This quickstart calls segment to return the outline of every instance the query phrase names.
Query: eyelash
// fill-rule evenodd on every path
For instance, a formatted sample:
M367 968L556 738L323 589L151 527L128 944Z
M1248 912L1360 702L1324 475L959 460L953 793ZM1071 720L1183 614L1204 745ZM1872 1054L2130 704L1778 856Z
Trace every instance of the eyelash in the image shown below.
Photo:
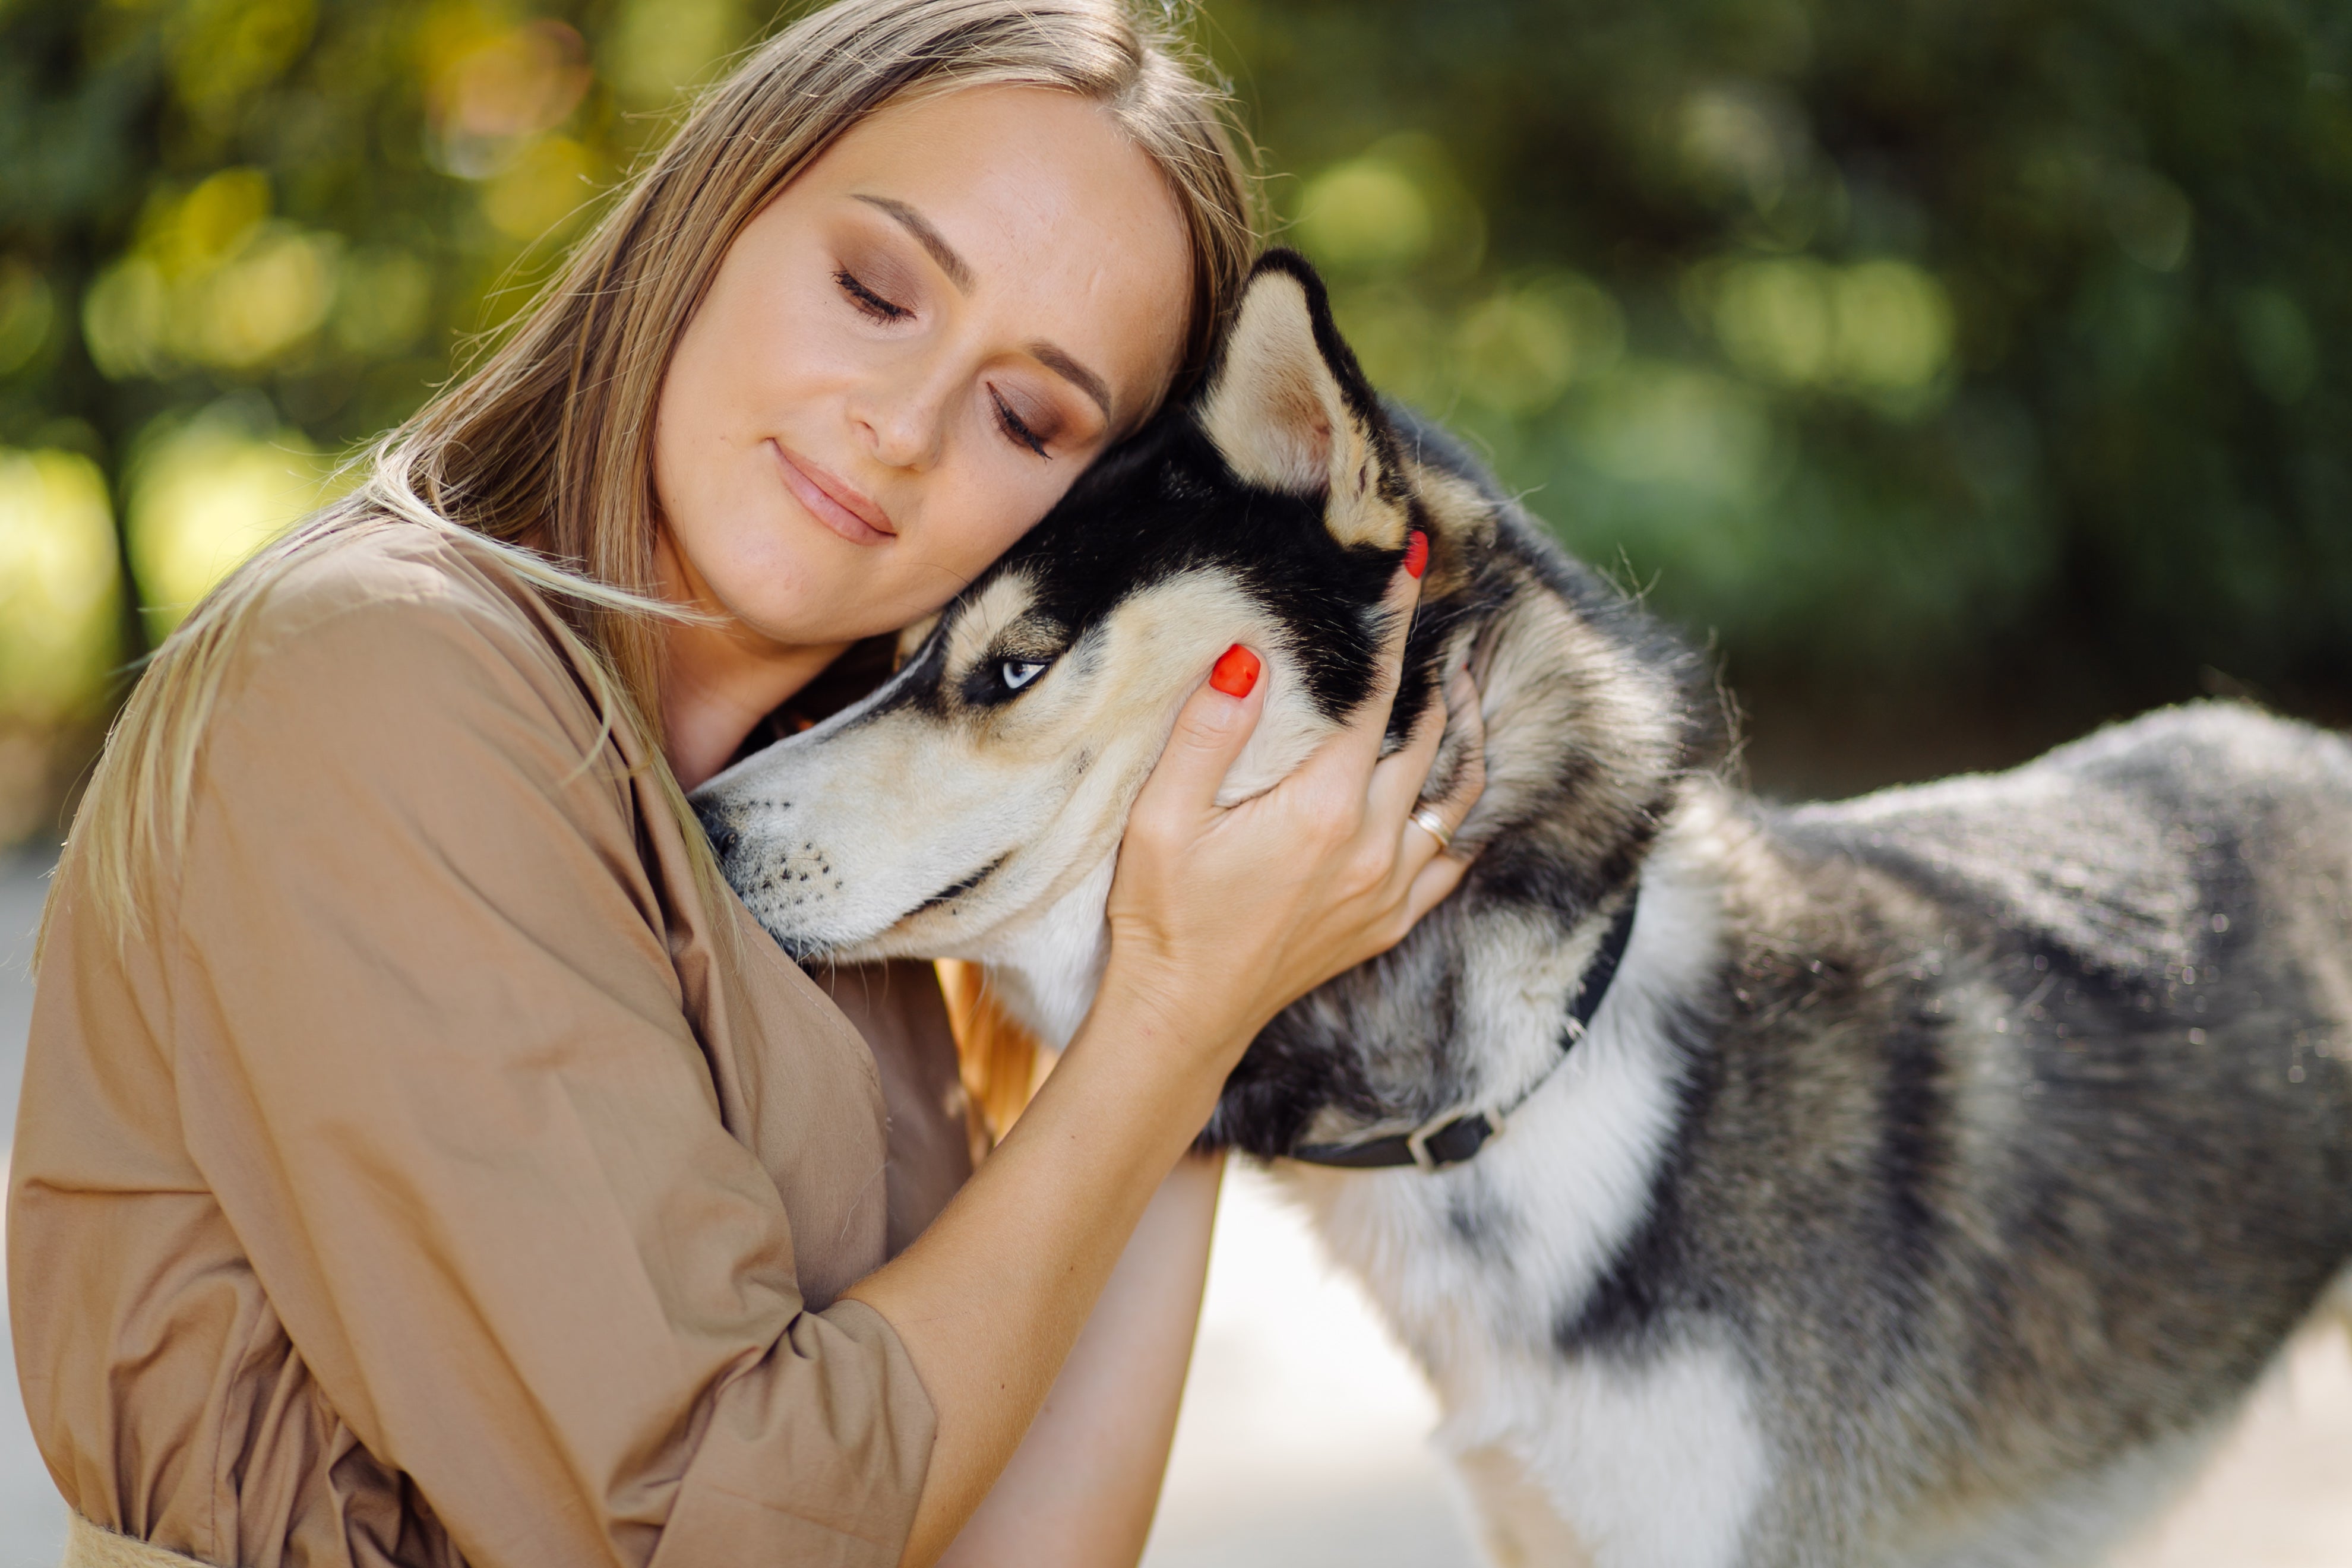
M892 322L908 318L912 312L878 295L869 289L845 268L834 274L836 283L857 309L878 321Z
M995 406L1000 425L1007 436L1018 444L1040 457L1047 456L1045 442L1023 421L1000 395L991 389L990 395Z
M891 323L908 318L912 312L874 292L845 267L835 273L836 283L856 308L877 322ZM1044 439L1026 425L1000 395L992 390L990 394L1001 428L1012 441L1041 458L1048 456Z

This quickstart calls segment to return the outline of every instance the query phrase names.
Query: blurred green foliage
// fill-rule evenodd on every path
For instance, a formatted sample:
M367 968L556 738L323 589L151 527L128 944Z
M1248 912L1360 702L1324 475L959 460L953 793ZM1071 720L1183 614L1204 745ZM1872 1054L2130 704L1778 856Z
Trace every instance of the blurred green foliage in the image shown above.
M2192 691L2201 667L2327 706L2352 689L2352 7L2324 0L1538 0L1431 5L1397 0L1257 0L1213 9L1278 165L1307 176L1283 192L1298 239L1342 281L1347 324L1379 377L1480 437L1509 479L1589 558L1624 561L1662 607L1721 634L1735 679L1909 691L1924 709L1957 686L1992 687L2024 703L2066 687L2079 707L2122 707Z
M1735 682L1832 715L1865 698L1923 726L1961 712L2049 713L2049 727L2194 691L2204 668L2342 717L2352 671L2352 6L2318 0L1213 0L1193 20L1265 146L1283 232L1328 269L1346 326L1377 380L1469 433L1572 547L1644 586L1661 609L1719 637ZM227 562L326 494L332 458L412 410L477 334L493 330L694 85L772 21L766 0L0 0L0 732L102 709L105 668L151 641ZM93 520L121 520L113 557L92 552Z

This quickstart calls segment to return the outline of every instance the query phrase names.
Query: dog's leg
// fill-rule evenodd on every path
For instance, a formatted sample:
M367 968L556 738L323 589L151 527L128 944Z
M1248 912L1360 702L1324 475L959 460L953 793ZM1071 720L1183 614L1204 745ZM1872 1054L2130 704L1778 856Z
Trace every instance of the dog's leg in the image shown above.
M1456 1457L1454 1462L1478 1525L1483 1545L1495 1568L1592 1568L1595 1559L1516 1456L1501 1446L1486 1446Z

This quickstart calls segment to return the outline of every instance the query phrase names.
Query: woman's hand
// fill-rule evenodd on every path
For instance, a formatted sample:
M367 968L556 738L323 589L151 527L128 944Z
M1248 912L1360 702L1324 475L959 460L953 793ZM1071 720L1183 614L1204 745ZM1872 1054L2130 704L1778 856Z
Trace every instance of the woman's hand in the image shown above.
M1394 616L1375 693L1355 721L1268 795L1225 810L1213 798L1263 707L1262 682L1238 699L1206 684L1189 700L1130 818L1109 903L1112 956L1092 1010L1027 1110L944 1212L905 1253L847 1291L896 1328L935 1407L938 1432L904 1562L931 1563L972 1515L1022 1441L1146 1206L1210 1112L1226 1075L1257 1029L1300 994L1392 945L1458 881L1465 866L1409 819L1438 752L1445 714L1434 710L1395 756L1379 759L1419 583L1401 570L1388 603ZM998 1514L980 1531L1007 1560L1049 1560L1030 1542L1138 1538L1150 1509L1132 1505L1155 1482L1175 1387L1197 1298L1207 1226L1199 1225L1180 1246L1146 1250L1189 1271L1175 1284L1155 1266L1142 1292L1182 1310L1150 1333L1168 1357L1126 1340L1106 1353L1125 1363L1131 1381L1080 1404L1132 1423L1146 1405L1160 1426L1129 1431L1125 1457L1089 1482L1085 1506L1066 1516L1031 1498L1026 1529L1008 1537ZM1463 821L1484 783L1475 695L1463 677L1447 696L1473 730L1461 784L1433 808L1449 833Z
M1184 1043L1213 1053L1219 1079L1262 1026L1299 994L1391 947L1462 879L1467 860L1445 852L1435 835L1411 819L1438 752L1450 709L1467 724L1469 744L1456 786L1433 807L1450 835L1465 820L1484 785L1483 744L1475 689L1460 671L1402 749L1380 759L1421 583L1401 567L1387 598L1391 627L1379 661L1378 688L1348 728L1326 742L1303 768L1265 795L1225 809L1213 797L1256 723L1265 697L1262 680L1237 698L1207 681L1185 703L1159 763L1131 811L1107 910L1113 936L1105 992L1125 987L1168 1019Z

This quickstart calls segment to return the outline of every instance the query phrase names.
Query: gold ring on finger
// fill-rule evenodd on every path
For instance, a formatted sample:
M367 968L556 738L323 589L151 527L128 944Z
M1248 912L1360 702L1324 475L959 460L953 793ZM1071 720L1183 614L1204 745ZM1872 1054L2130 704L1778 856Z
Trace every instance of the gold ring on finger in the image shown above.
M1441 853L1450 851L1453 832L1434 807L1424 805L1418 807L1411 814L1409 821L1432 836L1439 845Z

